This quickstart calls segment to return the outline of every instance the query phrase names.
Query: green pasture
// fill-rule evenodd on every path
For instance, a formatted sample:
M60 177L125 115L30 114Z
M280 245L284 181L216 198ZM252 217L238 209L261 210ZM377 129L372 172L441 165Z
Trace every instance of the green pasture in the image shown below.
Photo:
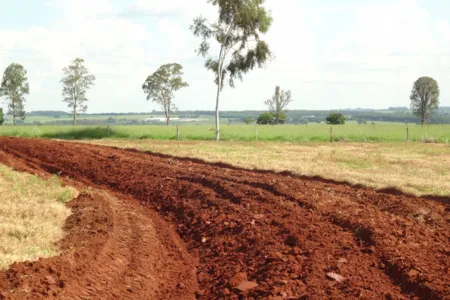
M345 125L332 126L325 124L260 126L262 125L245 125L241 124L221 126L221 139L232 141L262 141L319 142L330 141L330 128L332 128L334 141L373 142L392 142L407 141L407 128L409 129L409 141L449 143L450 137L450 125L431 125L422 127L418 125L407 125L400 123L383 123L360 125L351 122ZM169 126L147 125L130 126L112 125L108 126L28 126L0 126L0 136L13 136L68 139L101 139L105 138L120 139L140 139L177 140L177 130L175 125ZM213 140L215 136L214 125L183 125L179 126L179 140Z

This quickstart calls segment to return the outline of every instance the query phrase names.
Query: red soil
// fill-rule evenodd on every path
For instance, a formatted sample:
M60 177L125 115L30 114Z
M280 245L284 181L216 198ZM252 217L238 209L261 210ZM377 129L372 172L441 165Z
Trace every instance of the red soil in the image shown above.
M63 299L86 295L97 299L159 299L218 298L327 299L361 298L370 299L450 299L450 205L448 199L426 199L400 194L381 193L370 189L270 172L254 171L147 153L91 145L32 139L0 138L0 162L30 172L59 174L62 178L107 191L124 200L114 201L85 195L70 205L77 206L79 201L93 208L98 202L109 203L99 213L86 218L93 228L100 226L101 230L79 233L86 226L69 226L69 235L62 243L63 254L59 257L15 265L8 271L0 274L0 289L5 297L18 297L8 291L30 290L37 295L42 295L41 288L50 286L45 283L49 268L61 273L55 280L64 280L63 287L51 285L52 297ZM80 254L71 261L69 248ZM81 243L93 251L73 246ZM153 228L150 233L142 229L146 227ZM175 231L184 242L180 244ZM138 201L148 209L140 208ZM102 214L105 221L97 219ZM189 277L189 271L197 273Z
M42 259L36 262L18 263L12 265L8 271L0 273L0 299L194 299L193 294L199 287L195 278L195 264L179 241L158 224L158 218L137 204L129 201L120 201L103 193L95 192L90 194L85 193L69 203L73 213L67 220L65 230L69 233L60 243L62 255L54 258ZM178 282L183 282L184 289L177 288Z

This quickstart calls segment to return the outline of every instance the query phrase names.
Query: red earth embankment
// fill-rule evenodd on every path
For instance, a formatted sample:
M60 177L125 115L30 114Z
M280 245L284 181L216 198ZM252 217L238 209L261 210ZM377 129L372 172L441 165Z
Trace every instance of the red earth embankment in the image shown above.
M205 299L217 298L340 299L348 298L385 299L448 299L450 295L450 207L447 201L440 202L404 195L392 195L371 190L278 174L240 169L137 152L90 145L43 140L8 138L0 138L0 162L33 172L44 171L126 197L132 197L166 220L166 230L173 230L177 232L190 252L189 256L170 257L176 262L196 260L196 280L199 286L195 296ZM192 288L193 284L180 283L172 289ZM135 236L136 243L143 237ZM133 299L147 299L139 296Z

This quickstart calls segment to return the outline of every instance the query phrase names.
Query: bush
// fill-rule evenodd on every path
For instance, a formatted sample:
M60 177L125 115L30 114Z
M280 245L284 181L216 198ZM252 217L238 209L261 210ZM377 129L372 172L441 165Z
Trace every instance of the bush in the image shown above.
M335 113L331 114L326 118L327 124L338 125L346 124L345 123L346 119L342 114L338 114Z
M275 120L275 116L273 114L269 113L264 113L260 115L257 120L257 124L264 125L269 125L274 124Z
M3 110L4 109L0 108L0 124L1 126L4 122L4 119Z

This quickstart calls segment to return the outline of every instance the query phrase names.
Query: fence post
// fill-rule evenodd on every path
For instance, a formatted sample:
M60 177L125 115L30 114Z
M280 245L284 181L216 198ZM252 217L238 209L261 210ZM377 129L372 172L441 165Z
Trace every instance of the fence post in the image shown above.
M179 127L180 126L176 125L176 132L177 140L179 140Z
M330 127L330 142L333 143L333 127Z
M406 128L407 134L407 141L409 141L409 127Z

